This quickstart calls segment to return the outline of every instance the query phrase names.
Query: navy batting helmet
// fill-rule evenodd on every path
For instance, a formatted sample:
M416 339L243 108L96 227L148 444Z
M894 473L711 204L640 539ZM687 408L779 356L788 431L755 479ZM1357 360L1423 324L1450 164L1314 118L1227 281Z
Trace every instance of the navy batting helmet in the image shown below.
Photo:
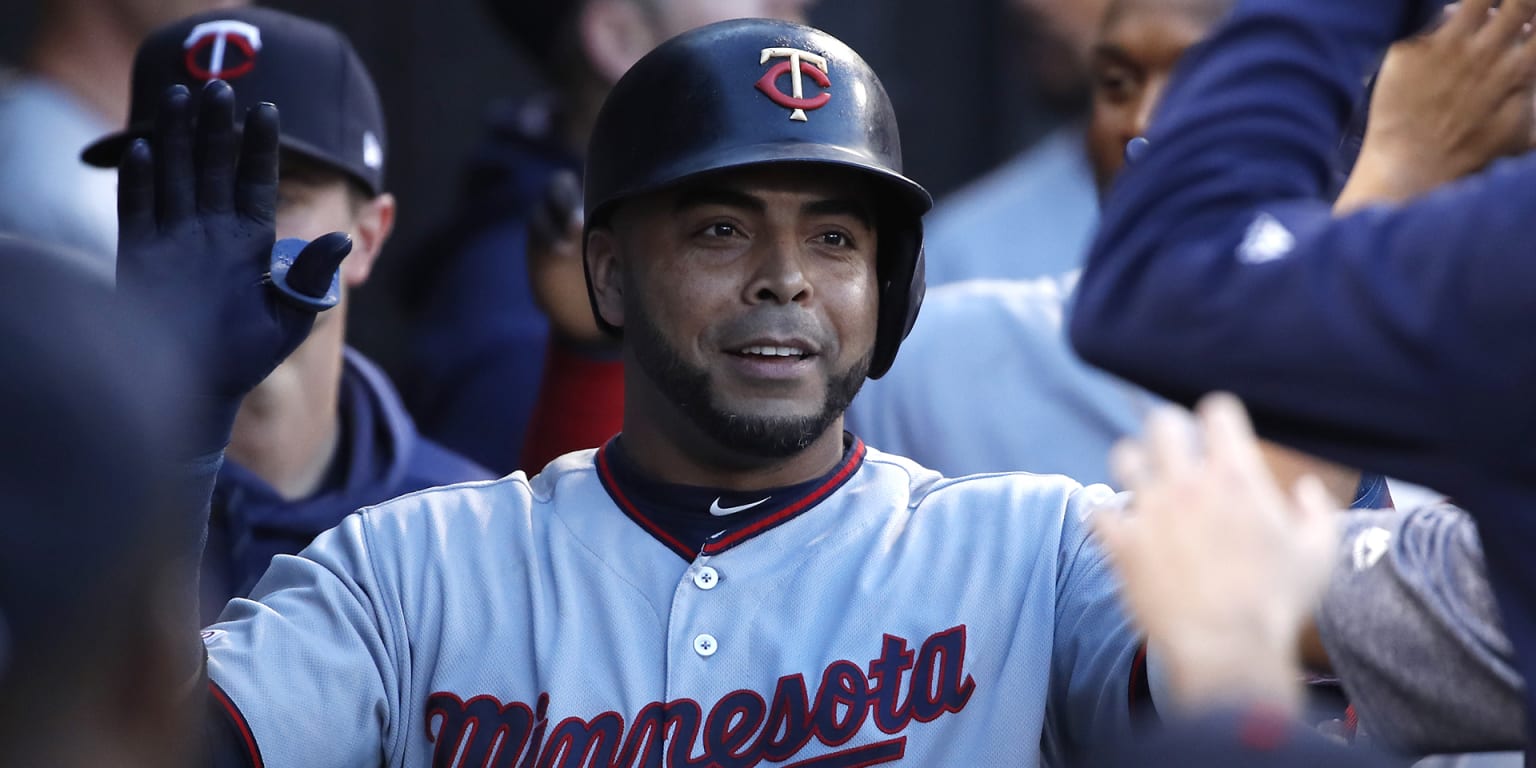
M880 307L877 337L869 375L876 379L888 370L899 346L915 322L924 293L921 215L932 206L932 198L920 185L902 175L900 144L894 112L885 90L867 63L848 46L823 31L790 22L753 19L720 22L679 35L643 57L616 83L599 112L590 142L586 168L584 204L588 229L601 222L618 202L711 172L768 164L835 165L865 171L876 183L878 202ZM598 314L588 272L588 286L598 324L612 335L621 333Z

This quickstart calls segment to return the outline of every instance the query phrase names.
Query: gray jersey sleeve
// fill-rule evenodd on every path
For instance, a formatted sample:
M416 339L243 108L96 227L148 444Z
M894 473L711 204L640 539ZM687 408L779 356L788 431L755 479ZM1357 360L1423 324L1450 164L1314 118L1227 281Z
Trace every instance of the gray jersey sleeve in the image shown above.
M1521 684L1488 582L1476 528L1465 512L1446 503L1411 510L1350 513L1339 560L1318 620L1325 647L1367 733L1385 745L1418 753L1473 751L1518 747L1522 744Z
M318 538L299 556L278 555L250 600L232 600L218 623L204 632L210 679L229 699L233 717L248 724L251 745L266 766L312 766L316 768L358 768L383 764L398 733L400 648L398 624L378 580L371 557L366 515L352 515Z
M1120 600L1120 582L1107 557L1090 534L1090 517L1114 505L1124 504L1127 496L1116 496L1105 486L1090 486L1076 492L1069 503L1060 540L1050 698L1047 710L1047 727L1042 743L1048 764L1076 764L1091 747L1129 736L1134 680L1144 640Z

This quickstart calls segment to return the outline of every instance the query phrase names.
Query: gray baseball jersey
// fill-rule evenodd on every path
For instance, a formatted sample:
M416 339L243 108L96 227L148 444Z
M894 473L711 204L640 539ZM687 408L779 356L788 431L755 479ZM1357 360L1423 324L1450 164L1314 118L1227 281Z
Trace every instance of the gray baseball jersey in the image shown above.
M564 456L531 480L522 476L420 492L353 515L298 556L278 556L250 600L235 600L205 637L211 681L265 766L816 766L1027 766L1065 760L1126 730L1142 644L1118 602L1116 580L1088 534L1086 516L1112 492L1054 476L1007 474L951 479L857 443L826 483L757 523L713 537L690 561L648 524L607 468L604 449Z

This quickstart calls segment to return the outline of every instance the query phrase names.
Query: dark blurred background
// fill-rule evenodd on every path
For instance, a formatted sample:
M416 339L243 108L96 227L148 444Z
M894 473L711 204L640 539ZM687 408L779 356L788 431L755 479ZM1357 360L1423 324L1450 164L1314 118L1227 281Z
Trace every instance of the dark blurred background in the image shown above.
M502 35L477 0L310 0L261 3L332 23L350 35L380 85L390 133L389 186L402 203L397 231L368 286L358 295L350 330L352 342L390 370L400 365L400 322L396 297L410 260L433 258L428 235L451 212L464 159L483 134L483 118L490 103L527 96L541 87L533 69ZM898 107L908 172L940 197L995 165L1060 122L1063 107L1031 85L1041 52L1029 49L1030 30L1005 0L823 0L810 9L811 22L841 38L863 54L880 74ZM42 0L0 0L0 64L19 61Z

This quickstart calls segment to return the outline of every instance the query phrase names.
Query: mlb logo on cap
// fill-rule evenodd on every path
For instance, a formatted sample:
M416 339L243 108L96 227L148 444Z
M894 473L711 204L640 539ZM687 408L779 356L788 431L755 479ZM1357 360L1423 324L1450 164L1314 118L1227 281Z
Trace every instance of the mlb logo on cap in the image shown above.
M214 78L230 82L240 113L261 102L275 103L281 112L283 149L353 178L374 195L382 193L386 141L382 109L374 83L350 42L332 27L275 10L263 8L241 8L200 14L157 29L141 44L134 62L130 116L126 130L102 138L85 149L81 158L90 165L115 167L130 140L153 135L154 111L165 88L181 83L195 90Z

